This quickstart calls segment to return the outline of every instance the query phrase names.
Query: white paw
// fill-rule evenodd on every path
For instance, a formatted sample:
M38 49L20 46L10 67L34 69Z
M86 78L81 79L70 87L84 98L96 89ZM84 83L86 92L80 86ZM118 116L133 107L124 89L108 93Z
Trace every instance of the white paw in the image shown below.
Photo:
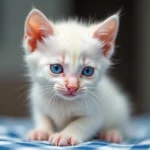
M100 134L100 139L103 140L110 142L117 143L121 143L122 141L122 137L121 133L117 130L108 130L104 131L101 131Z
M37 140L41 141L44 140L48 140L48 138L50 135L50 133L44 130L40 129L34 129L32 130L28 133L27 138L29 140Z
M49 139L49 141L52 145L61 146L71 146L76 145L82 142L81 141L79 138L77 138L74 136L65 135L64 133L54 133L56 134L52 134Z

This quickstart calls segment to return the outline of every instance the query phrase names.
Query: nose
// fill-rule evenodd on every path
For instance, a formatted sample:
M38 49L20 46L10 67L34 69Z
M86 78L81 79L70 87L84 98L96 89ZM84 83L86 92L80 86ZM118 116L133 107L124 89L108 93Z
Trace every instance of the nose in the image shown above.
M73 92L77 91L78 87L79 86L72 86L66 85L67 88L69 92L73 93Z
M67 88L69 92L73 93L73 92L77 91L78 87L79 89L78 79L76 77L72 76L70 76L69 78L68 76L66 87Z

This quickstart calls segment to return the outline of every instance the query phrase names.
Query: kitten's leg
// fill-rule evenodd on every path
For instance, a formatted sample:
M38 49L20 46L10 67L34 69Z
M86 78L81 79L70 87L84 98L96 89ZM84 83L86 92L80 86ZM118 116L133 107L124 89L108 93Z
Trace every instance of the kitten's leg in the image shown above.
M35 121L35 128L28 133L27 138L30 140L48 140L48 137L52 134L54 133L53 126L51 119L48 117L38 113L36 113L34 117Z
M49 140L51 144L56 145L62 146L75 145L83 142L89 140L87 139L92 138L100 128L100 124L101 124L99 120L101 119L98 119L86 117L82 118L79 118L70 123L64 130L59 133L54 134L50 136Z
M119 121L119 123L115 125L113 125L109 127L106 128L108 129L104 129L99 132L98 138L102 140L104 140L110 142L116 143L120 143L124 140L122 139L127 139L131 137L132 133L131 125L129 119L130 121L129 117L126 118L125 116L124 118L122 117ZM120 120L123 119L122 121Z
M117 143L121 143L122 139L122 135L120 131L117 129L113 128L111 129L105 130L100 132L99 138L102 140L104 140L110 142Z

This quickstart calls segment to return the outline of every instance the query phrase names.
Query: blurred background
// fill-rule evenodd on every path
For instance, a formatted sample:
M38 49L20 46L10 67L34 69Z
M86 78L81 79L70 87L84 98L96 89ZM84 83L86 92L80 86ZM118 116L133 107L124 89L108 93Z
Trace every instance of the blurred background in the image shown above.
M150 51L149 33L150 1L148 0L12 0L1 0L0 3L0 115L19 116L27 116L28 112L27 97L28 86L23 86L28 84L27 80L24 76L25 72L25 68L23 64L23 51L21 46L24 29L24 22L27 15L31 9L32 4L42 11L51 19L56 20L60 18L76 17L82 18L85 20L91 19L95 21L96 20L101 20L116 12L121 9L123 9L120 22L120 28L119 33L117 39L117 46L115 55L112 59L117 63L111 71L112 76L118 81L131 97L131 101L134 109L133 114L137 115L150 112Z

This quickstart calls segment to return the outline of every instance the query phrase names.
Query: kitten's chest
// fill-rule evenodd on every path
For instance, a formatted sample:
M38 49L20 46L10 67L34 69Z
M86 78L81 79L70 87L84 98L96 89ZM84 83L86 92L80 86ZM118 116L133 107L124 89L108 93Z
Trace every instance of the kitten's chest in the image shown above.
M78 117L87 115L86 114L86 109L84 109L82 102L83 101L74 102L64 101L58 100L58 101L54 103L56 104L51 103L48 107L47 112L46 112L49 117L50 115L50 119L51 117L57 130L61 130L62 129L70 122L77 118Z

